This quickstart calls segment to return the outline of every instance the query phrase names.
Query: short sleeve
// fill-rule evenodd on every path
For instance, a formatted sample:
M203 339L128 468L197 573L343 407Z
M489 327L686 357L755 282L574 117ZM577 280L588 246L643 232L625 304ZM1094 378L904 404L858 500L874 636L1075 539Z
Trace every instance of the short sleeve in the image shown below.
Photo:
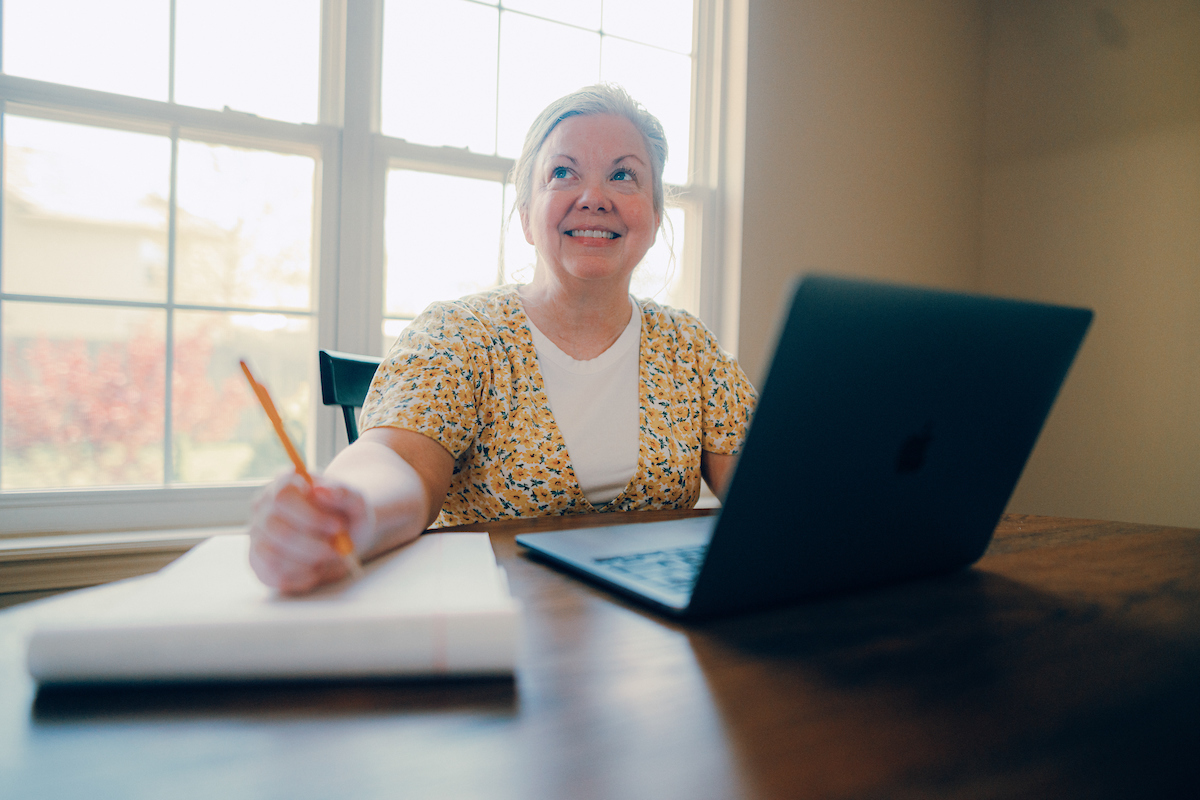
M746 437L757 399L756 391L735 359L723 350L713 334L703 327L703 346L700 352L699 363L701 383L702 450L718 454L735 454L740 451Z
M486 369L480 369L481 359L485 364L490 338L470 309L451 303L438 303L429 307L405 329L376 373L360 415L360 428L394 427L420 433L438 442L456 459L466 451L479 432L479 402L484 390L482 383Z

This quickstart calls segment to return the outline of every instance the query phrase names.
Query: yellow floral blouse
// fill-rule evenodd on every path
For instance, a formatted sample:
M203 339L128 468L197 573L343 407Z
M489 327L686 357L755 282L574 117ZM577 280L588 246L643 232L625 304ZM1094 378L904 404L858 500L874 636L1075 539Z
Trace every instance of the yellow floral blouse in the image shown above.
M433 303L403 332L378 370L362 411L360 428L393 427L415 431L440 443L456 460L447 500L433 527L516 517L693 506L699 495L701 449L720 454L735 454L742 445L756 399L755 391L735 361L722 351L713 335L690 314L641 299L640 379L641 389L639 455L636 473L620 495L597 509L585 498L549 406L528 321L515 286L509 285L454 301Z

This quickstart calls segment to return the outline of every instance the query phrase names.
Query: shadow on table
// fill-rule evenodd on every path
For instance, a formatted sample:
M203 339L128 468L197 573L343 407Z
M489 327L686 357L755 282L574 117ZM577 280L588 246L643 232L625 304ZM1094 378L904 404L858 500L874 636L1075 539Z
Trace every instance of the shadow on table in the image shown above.
M105 719L152 718L159 721L175 718L251 718L258 720L273 718L360 716L378 714L448 712L474 712L498 716L515 716L519 705L516 684L512 678L457 678L437 680L275 681L42 686L38 690L32 708L33 720L40 724L67 723Z
M1192 592L1140 607L1135 625L1128 602L1066 600L995 574L972 570L934 580L801 604L784 610L707 622L687 628L693 649L742 759L765 796L786 796L799 785L815 796L925 797L935 796L1186 797L1200 785L1200 637L1196 629L1197 599ZM1155 616L1175 623L1155 628Z

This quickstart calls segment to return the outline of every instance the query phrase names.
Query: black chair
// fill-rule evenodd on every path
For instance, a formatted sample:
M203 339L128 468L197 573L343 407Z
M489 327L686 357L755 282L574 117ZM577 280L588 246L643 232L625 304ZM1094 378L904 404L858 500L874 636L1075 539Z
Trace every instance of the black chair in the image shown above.
M352 444L358 437L355 412L363 405L373 377L382 359L334 351L319 350L319 361L322 401L325 406L338 405L342 407L348 441Z

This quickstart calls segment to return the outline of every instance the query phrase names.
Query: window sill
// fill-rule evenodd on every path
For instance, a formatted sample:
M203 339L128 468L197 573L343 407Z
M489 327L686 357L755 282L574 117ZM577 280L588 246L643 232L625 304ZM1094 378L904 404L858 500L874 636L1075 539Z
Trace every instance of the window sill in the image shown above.
M242 526L172 530L50 535L0 539L0 597L9 594L78 588L140 575L159 569L210 536L242 532Z
M163 530L177 529L180 522L186 520L195 528L245 524L249 517L253 497L261 489L262 481L232 485L149 487L118 487L60 490L7 491L0 493L0 538L70 533L102 533L106 531Z
M212 536L243 532L245 527L233 526L139 531L54 534L0 538L0 608L8 604L6 600L20 602L16 595L79 588L145 574L160 569L200 542ZM702 494L696 508L719 508L720 503L702 483Z

